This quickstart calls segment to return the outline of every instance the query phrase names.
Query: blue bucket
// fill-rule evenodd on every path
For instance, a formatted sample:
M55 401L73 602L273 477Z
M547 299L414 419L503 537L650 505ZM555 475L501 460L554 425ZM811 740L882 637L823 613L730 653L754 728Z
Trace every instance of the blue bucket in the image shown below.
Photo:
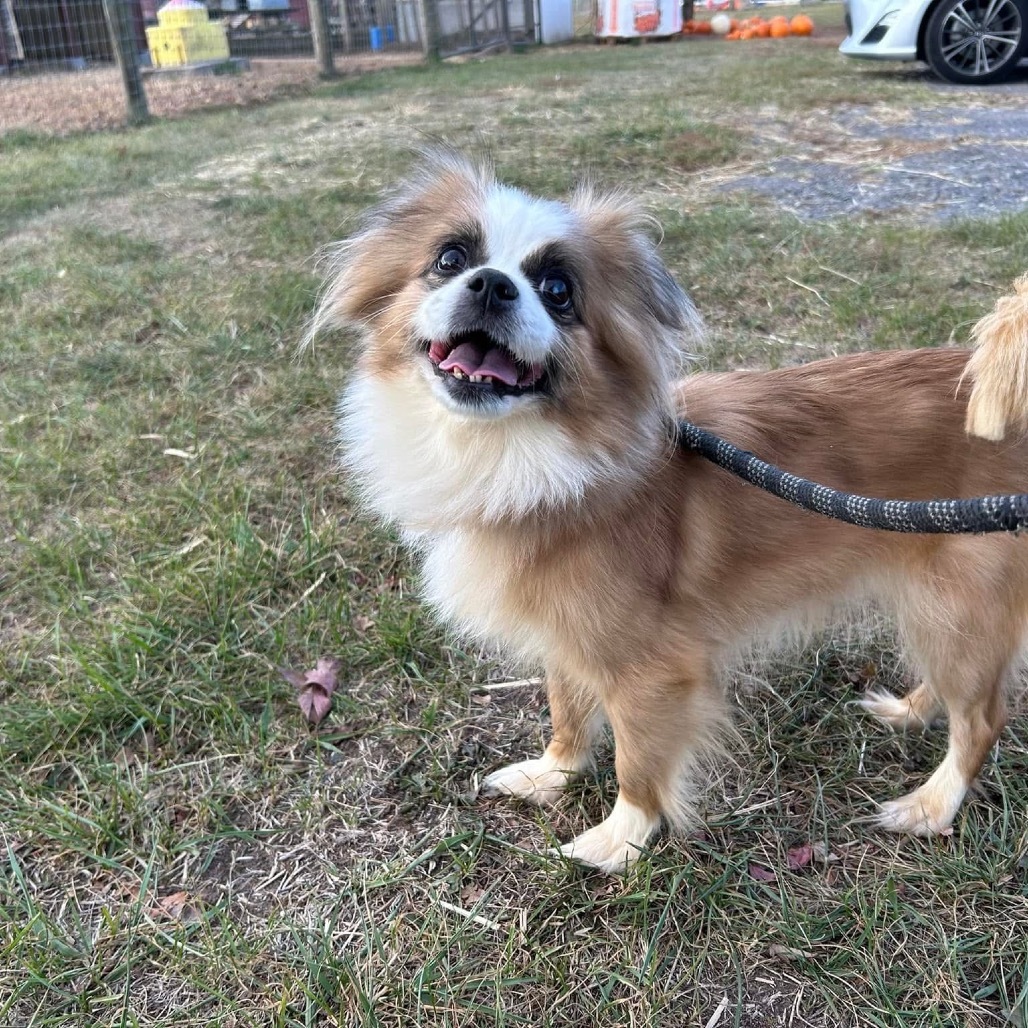
M381 28L372 25L369 30L370 44L371 51L381 51L383 46Z
M386 43L391 44L396 41L395 28L391 23L386 26Z

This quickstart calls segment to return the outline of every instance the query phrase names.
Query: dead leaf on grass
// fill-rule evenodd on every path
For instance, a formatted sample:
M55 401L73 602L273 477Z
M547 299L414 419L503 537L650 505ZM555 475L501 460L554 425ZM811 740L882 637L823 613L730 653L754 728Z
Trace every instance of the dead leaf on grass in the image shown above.
M149 916L156 921L166 921L187 922L195 920L199 917L199 909L188 892L178 891L159 899L156 903L148 912Z
M331 709L332 695L336 688L339 662L333 659L320 659L315 668L301 673L282 666L278 669L283 678L297 689L300 708L311 725L318 725Z
M748 864L748 874L754 879L761 882L773 882L777 880L776 872L757 864Z
M811 861L814 855L814 847L808 843L790 848L787 852L787 867L789 870L796 871L806 867Z
M485 890L474 886L469 885L464 887L459 894L461 902L468 907L474 907L486 894Z
M809 959L815 956L814 952L793 948L778 944L772 944L769 948L769 956L776 957L792 960L801 959Z

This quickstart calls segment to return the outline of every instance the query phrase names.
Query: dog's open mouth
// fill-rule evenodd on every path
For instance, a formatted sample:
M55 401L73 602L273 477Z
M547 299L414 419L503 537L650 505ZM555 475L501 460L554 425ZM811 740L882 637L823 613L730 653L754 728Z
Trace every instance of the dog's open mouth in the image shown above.
M484 332L476 331L457 335L448 340L434 340L428 346L428 355L437 375L476 392L491 393L498 396L517 395L539 391L545 387L548 378L545 365L528 363L520 359L508 348Z

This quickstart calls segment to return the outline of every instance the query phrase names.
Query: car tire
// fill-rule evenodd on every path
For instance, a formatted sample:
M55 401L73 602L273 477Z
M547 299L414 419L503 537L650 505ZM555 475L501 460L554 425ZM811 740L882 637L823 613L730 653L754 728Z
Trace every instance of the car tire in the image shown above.
M932 70L941 78L958 84L987 84L1001 81L1013 74L1028 45L1028 0L944 0L931 15L925 34L925 57Z

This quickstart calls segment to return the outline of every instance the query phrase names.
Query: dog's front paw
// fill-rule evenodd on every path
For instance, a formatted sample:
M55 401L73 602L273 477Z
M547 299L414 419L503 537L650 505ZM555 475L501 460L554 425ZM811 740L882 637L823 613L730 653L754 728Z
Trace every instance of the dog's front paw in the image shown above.
M557 800L575 772L557 768L545 757L517 763L497 770L486 777L480 788L480 795L487 796L510 795L543 806L550 805Z
M598 869L608 873L623 874L638 860L649 838L660 824L660 817L649 814L619 796L611 813L601 824L585 832L560 848L561 854L578 862Z

